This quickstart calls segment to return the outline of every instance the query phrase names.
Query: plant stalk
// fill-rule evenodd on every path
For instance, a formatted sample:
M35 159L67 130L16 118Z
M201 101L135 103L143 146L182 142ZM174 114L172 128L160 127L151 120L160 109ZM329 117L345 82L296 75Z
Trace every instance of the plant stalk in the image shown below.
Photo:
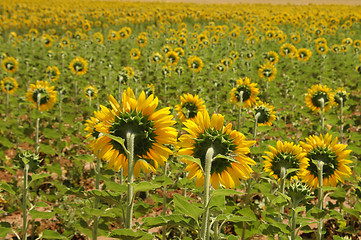
M100 174L101 160L98 155L99 153L98 151L97 157L96 174L95 189L100 190ZM94 223L92 235L92 240L97 240L98 229L99 219L100 217L95 216L94 219ZM97 209L98 209L99 203L99 199L97 198L95 199L94 208Z
M254 118L254 129L253 138L255 141L257 132L258 120L259 116L260 118L261 113L260 112L256 113L256 114Z
M240 101L240 103L238 115L237 124L237 131L241 130L240 129L240 124L242 112L243 96L244 92L242 91L239 92L240 99L239 103Z
M318 163L318 180L319 184L318 195L318 208L321 210L323 210L323 200L324 196L323 191L323 170L324 162L319 160ZM322 240L323 236L322 237L323 220L324 219L320 218L318 224L317 233L316 238L317 236L317 240Z
M27 197L28 181L28 177L29 165L27 162L24 167L23 173L24 175L23 195L23 232L23 239L27 239Z
M167 212L167 197L166 195L167 191L167 187L165 184L163 187L163 210L162 215L165 216ZM166 237L166 230L167 226L165 225L163 225L162 230L162 239L164 240L168 239ZM167 175L167 170L168 164L169 163L165 162L163 168L163 173L166 177Z
M128 154L127 152L128 164L128 183L127 200L126 221L126 228L131 229L132 227L133 209L134 203L133 199L134 195L134 189L133 185L134 179L134 143L135 135L131 133L127 133L127 146Z

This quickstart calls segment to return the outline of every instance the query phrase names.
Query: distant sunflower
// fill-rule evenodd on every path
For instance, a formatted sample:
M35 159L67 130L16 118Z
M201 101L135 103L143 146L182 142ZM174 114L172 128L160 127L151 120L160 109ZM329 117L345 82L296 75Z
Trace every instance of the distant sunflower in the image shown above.
M277 70L273 64L271 62L267 61L265 64L261 65L258 71L258 74L261 79L266 78L269 82L275 79L276 78Z
M341 87L342 88L337 88L334 93L334 103L337 105L341 105L341 99L343 104L344 104L348 98L349 93L347 93L345 89Z
M18 62L15 58L11 57L5 57L2 61L2 68L7 72L11 73L15 73L17 71L18 67Z
M187 61L188 67L192 70L190 71L194 71L196 73L200 72L204 65L204 64L202 60L202 59L197 56L190 56Z
M305 158L306 154L300 145L295 145L294 143L277 141L277 147L269 146L270 152L265 151L266 156L261 156L266 160L263 162L264 166L264 171L267 172L276 179L281 179L281 168L285 168L286 171L290 169L298 169L302 167L307 167L308 163L307 163L309 159ZM297 179L297 172L290 172L285 178L289 180Z
M270 51L266 53L264 59L272 63L272 64L276 64L279 60L279 57L277 53L273 51Z
M136 48L132 48L134 49L131 49L130 53L130 57L135 60L138 60L140 58L141 54L140 50Z
M84 58L80 57L77 57L73 59L69 66L69 69L74 73L72 74L79 75L83 75L87 73L88 69L88 63Z
M302 48L298 50L297 53L297 59L301 61L307 62L310 59L312 55L312 51L309 51L311 50L304 48Z
M161 54L157 52L156 52L152 54L151 61L154 63L161 63L163 58Z
M37 81L36 84L31 84L28 90L27 89L26 97L28 101L33 102L35 108L37 107L38 99L40 104L39 109L41 111L46 111L52 109L56 101L56 96L57 94L55 90L54 92L54 86L50 87L50 84L46 81ZM40 99L37 98L40 96Z
M6 93L13 94L18 88L18 84L16 80L14 78L10 77L5 77L5 78L1 80L1 88L4 93Z
M319 186L318 179L318 169L317 162L322 160L323 164L323 186L336 186L337 182L343 182L345 178L351 176L351 171L348 165L353 162L346 159L352 151L350 150L344 150L348 145L341 144L337 144L338 139L336 136L333 140L331 135L327 133L324 137L322 134L319 136L313 135L306 138L306 142L301 141L300 143L302 147L307 155L306 156L309 160L307 165L303 165L300 169L300 175L303 181L307 183L311 187L316 188Z
M98 91L96 87L94 86L88 85L88 86L84 88L84 93L85 97L93 99L97 98L97 95Z
M215 66L216 70L216 71L220 73L225 72L226 68L226 66L221 63L220 63Z
M137 45L141 48L145 47L147 43L147 36L143 34L140 34L136 40Z
M321 110L322 104L320 101L321 97L322 98L324 102L324 107L323 111L327 111L331 108L333 103L334 103L334 97L331 91L333 91L325 85L326 86L323 86L319 84L316 85L313 85L309 90L308 88L308 93L305 98L306 105L312 110L312 111L317 112Z
M271 126L273 121L277 120L276 119L275 111L274 110L274 106L271 105L267 103L262 103L264 102L260 101L258 102L257 102L253 109L254 115L255 117L259 112L259 116L257 122L259 127L260 126Z
M206 110L206 106L204 104L204 100L197 95L193 95L188 93L180 97L181 99L181 104L179 104L175 106L175 110L177 111L179 119L183 122L189 119L192 120L197 116L197 113Z
M159 164L164 165L172 151L165 145L171 145L176 144L177 138L177 131L171 126L176 123L172 119L169 108L165 108L155 111L158 105L158 98L151 95L147 98L143 91L137 100L132 90L129 88L123 93L121 106L110 94L109 100L112 110L102 105L100 111L95 112L95 117L100 122L96 124L95 129L88 129L89 133L98 132L104 134L88 145L97 154L99 150L99 157L109 162L108 168L112 168L116 170L123 168L126 176L128 173L128 164L125 150L118 142L104 135L109 134L119 138L125 139L125 146L127 146L127 133L135 134L134 145L134 173L137 178L142 168L146 173L151 171L155 172Z
M231 95L231 102L232 102L237 105L239 104L241 100L240 93L243 92L242 98L243 100L244 106L247 108L251 107L255 104L257 99L258 99L257 95L259 91L257 87L257 83L251 83L251 78L250 80L247 76L243 79L241 78L237 80L236 85L236 87L232 89L230 93Z
M176 66L178 63L180 58L179 57L177 52L170 50L172 51L168 51L165 56L166 62L168 64L172 66Z
M234 188L241 183L238 179L249 179L253 171L250 166L257 163L247 156L250 152L249 148L255 144L255 141L246 141L243 134L235 130L231 130L232 124L224 125L224 117L220 114L213 114L210 120L208 112L203 112L198 112L197 117L194 121L188 119L184 124L186 128L183 129L189 133L182 135L179 139L180 150L177 153L181 155L189 155L199 159L203 168L205 167L205 157L207 150L212 146L214 150L214 157L220 154L221 156L213 159L211 166L210 183L216 190L220 185L226 188ZM204 185L204 175L199 165L186 159L182 159L187 165L185 171L189 171L188 179L196 178L195 182L197 187Z
M284 57L287 57L292 58L296 55L297 51L296 47L294 45L287 43L283 44L280 48L280 55Z
M323 55L327 53L328 51L328 46L325 44L320 44L316 46L316 50L319 54Z
M46 75L46 80L49 79L54 82L55 81L59 78L60 74L60 73L59 69L55 66L48 66L45 71Z

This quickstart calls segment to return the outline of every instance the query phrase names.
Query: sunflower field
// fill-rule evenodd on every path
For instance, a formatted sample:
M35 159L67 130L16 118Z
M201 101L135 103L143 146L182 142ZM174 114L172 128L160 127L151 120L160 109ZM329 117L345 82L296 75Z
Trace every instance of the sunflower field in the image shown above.
M361 104L361 8L357 6L335 5L305 5L152 3L87 0L46 1L42 0L3 0L0 4L0 116L0 239L231 239L335 239L361 239Z

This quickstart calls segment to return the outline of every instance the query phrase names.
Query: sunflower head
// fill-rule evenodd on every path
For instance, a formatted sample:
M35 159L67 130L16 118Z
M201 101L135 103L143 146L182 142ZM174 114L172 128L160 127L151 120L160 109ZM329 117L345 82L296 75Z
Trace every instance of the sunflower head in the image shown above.
M15 58L11 57L5 57L2 61L2 66L5 71L11 73L15 73L17 71L18 67L18 62Z
M180 57L179 59L178 53L172 50L168 52L167 52L165 57L166 61L167 64L172 66L176 66L178 64Z
M305 202L312 198L312 192L310 187L305 183L299 180L295 180L291 182L287 189L287 194L292 200L297 205L307 203Z
M244 135L237 131L231 130L232 126L231 123L224 127L224 116L214 113L210 119L207 111L198 112L194 121L188 120L184 122L185 128L183 129L189 133L180 136L180 149L177 154L184 155L189 155L199 159L201 164L202 168L197 164L186 159L182 159L187 165L185 171L189 171L188 178L196 178L196 185L200 186L204 184L204 175L202 171L205 166L205 154L211 146L214 150L214 156L211 165L211 169L210 182L213 187L217 189L220 185L226 188L233 188L240 183L239 179L247 179L251 177L252 170L250 166L257 164L247 156L250 152L250 147L255 144L255 141L246 141Z
M253 109L254 115L254 117L257 117L257 120L258 126L271 126L273 121L277 120L276 119L275 111L274 110L274 106L271 105L267 103L262 103L264 102L260 101L258 102L257 102Z
M27 89L26 97L28 101L33 102L34 106L34 107L38 107L40 111L46 111L51 109L54 105L56 101L56 96L57 94L55 90L54 92L54 86L50 87L49 83L45 81L37 81L36 84L31 84L28 90ZM38 105L39 102L39 107Z
M312 55L312 53L309 49L303 48L302 48L298 50L297 53L297 59L301 61L305 61L305 62L309 60Z
M130 53L130 57L135 60L138 60L140 58L141 54L140 50L136 48L132 48L134 49L131 49Z
M257 87L257 83L251 83L251 81L247 76L243 79L241 78L237 80L236 85L236 87L232 89L230 93L231 95L231 102L232 102L237 105L241 103L242 104L243 103L246 108L250 107L255 104L257 99L258 99L257 95L259 91Z
M334 97L335 104L340 105L341 105L341 101L343 106L344 102L345 103L348 98L349 92L348 94L344 88L338 88L335 90Z
M307 165L307 160L305 157L306 153L304 153L302 148L298 145L296 145L290 142L284 142L278 141L276 148L269 146L270 151L265 151L266 155L261 157L265 158L264 165L264 171L267 172L276 179L281 179L281 172L283 167L285 169L285 173L289 170L295 169L299 169L301 165ZM284 177L289 180L297 179L297 172L291 172Z
M275 79L277 73L277 69L275 67L271 62L267 61L265 64L261 65L258 71L259 76L261 79L265 79L264 78L269 81L271 81Z
M158 64L159 62L160 64L163 58L161 54L157 52L155 53L153 53L151 59L152 62Z
M322 109L323 111L327 111L331 108L333 103L334 103L334 97L332 93L331 92L332 90L325 85L326 86L323 86L319 84L315 85L313 85L309 90L308 88L308 93L305 98L306 105L313 111L316 112L320 111ZM323 105L323 110L322 108Z
M46 68L45 75L46 73L46 78L52 80L50 81L55 81L59 78L60 74L60 73L59 69L55 66L49 66Z
M352 151L344 149L348 146L343 144L338 144L338 139L337 137L333 139L331 134L326 134L324 137L322 134L319 136L312 135L306 138L306 142L301 141L300 143L306 154L306 158L309 160L307 165L303 165L300 169L300 176L304 182L306 182L310 187L316 188L319 186L318 179L318 169L319 171L318 163L320 160L323 164L323 172L322 170L323 184L325 186L336 186L337 182L343 182L344 178L349 177L351 173L351 169L347 165L353 162L346 159Z
M87 73L88 69L88 61L81 57L77 57L73 59L69 66L70 69L73 73L74 74L78 76L79 75L83 75Z
M176 105L175 108L178 114L178 116L182 122L187 121L185 120L190 119L192 120L196 117L198 112L206 110L206 106L204 104L204 100L197 95L193 95L188 93L180 97L181 99L181 104Z
M1 88L4 93L6 93L13 94L18 88L18 84L16 80L14 78L10 77L6 77L2 80L1 81Z
M94 86L88 85L88 86L84 88L84 93L85 97L87 97L89 99L95 99L97 96L98 91L96 87Z
M92 150L109 163L108 167L117 170L123 167L126 176L128 172L127 155L123 145L118 142L115 138L120 138L125 140L124 145L128 147L127 136L130 133L134 135L134 149L135 161L134 170L135 176L139 175L141 169L147 172L155 171L160 163L162 166L172 152L166 145L172 145L176 144L177 132L172 126L175 122L170 114L169 108L164 108L155 112L158 102L158 98L153 95L146 97L145 91L141 93L137 100L132 90L129 88L122 94L122 103L120 104L111 96L108 98L112 109L102 106L100 111L95 112L95 117L88 126L88 137L92 137L93 133L101 133L98 138L89 145Z
M187 61L188 65L189 68L196 73L200 72L204 65L203 61L202 60L202 59L197 56L190 56Z

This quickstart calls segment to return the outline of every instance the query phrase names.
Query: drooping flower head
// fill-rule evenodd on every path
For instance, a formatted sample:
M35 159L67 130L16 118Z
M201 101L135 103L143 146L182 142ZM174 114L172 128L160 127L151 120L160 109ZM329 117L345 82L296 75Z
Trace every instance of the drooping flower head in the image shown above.
M313 85L309 90L308 88L308 93L305 98L306 105L313 111L316 112L320 111L322 107L322 101L324 102L324 106L323 111L327 111L331 108L334 101L334 97L332 93L331 92L332 90L325 85L326 86L323 86L319 84L315 85Z
M270 82L271 81L275 79L277 73L277 69L275 67L271 62L267 61L265 64L261 65L258 71L258 74L261 79L265 79L264 78Z
M88 63L84 58L80 57L77 57L73 59L69 66L69 68L73 74L82 76L83 75L87 73L88 69Z
M11 73L15 73L17 71L18 67L18 62L15 58L11 57L5 57L2 61L2 68L7 72Z
M57 94L55 90L54 92L54 86L50 87L50 83L46 81L37 81L36 84L31 84L28 90L27 91L26 96L27 100L34 103L34 107L36 108L38 104L38 100L40 105L38 106L40 111L46 111L52 109L56 101L56 96Z
M156 52L152 54L151 60L152 62L157 64L161 63L161 62L163 58L161 54L157 52Z
M126 176L128 173L128 162L125 150L121 144L109 136L125 139L124 145L127 146L127 133L135 134L134 145L134 154L135 158L134 173L137 178L142 168L146 173L151 171L155 172L159 164L164 166L164 163L173 152L165 145L172 145L176 144L177 136L177 131L171 126L176 123L172 119L169 108L164 108L155 112L158 105L158 98L151 94L148 98L143 91L137 99L130 87L123 93L121 106L110 94L109 99L111 109L101 105L101 110L95 112L95 118L99 120L92 120L93 123L99 122L95 125L95 130L90 129L86 130L90 133L99 132L100 136L96 141L90 142L89 147L97 154L99 150L98 156L109 162L108 167L117 170L123 167Z
M46 80L50 79L50 80L54 82L55 81L59 78L60 74L60 73L59 69L55 66L48 66L46 69L45 73L46 75Z
M202 59L197 56L190 56L187 61L188 66L190 69L190 70L195 72L196 73L200 72L204 65L203 61L202 60Z
M312 55L312 51L308 49L304 48L302 48L298 50L297 53L297 59L301 61L307 62L311 57Z
M1 88L4 93L6 93L13 94L18 88L18 84L16 80L14 78L10 77L5 77L5 78L1 80Z
M347 93L345 89L341 87L342 88L337 88L334 93L334 101L336 105L341 105L341 99L342 101L342 105L347 101L349 93Z
M253 113L254 113L253 117L257 115L258 113L257 124L259 126L271 126L273 121L277 120L276 119L275 111L274 110L274 106L271 105L267 103L261 102L263 101L258 101L254 107L253 109Z
M172 50L170 51L168 51L165 56L166 63L171 66L176 66L178 64L180 57L179 59L178 53Z
M180 97L181 99L181 104L179 104L175 106L175 110L177 111L179 119L183 122L189 119L192 120L196 117L198 112L206 110L206 106L204 104L204 100L197 95L193 95L189 93L187 93Z
M131 59L138 60L140 58L141 54L140 50L136 48L132 48L134 49L131 49L130 54Z
M337 143L338 139L336 136L333 140L331 135L327 133L324 137L322 134L319 136L313 135L306 138L306 142L301 141L300 143L302 147L306 153L306 158L309 159L308 164L300 168L300 175L303 181L307 183L310 187L316 188L319 186L318 179L318 161L322 161L324 165L323 166L323 186L336 186L337 182L343 182L345 178L351 176L351 171L348 165L353 162L346 159L352 151L344 149L348 146L346 145Z
M92 98L90 99L95 99L97 96L98 91L96 87L94 86L88 85L88 86L84 88L84 93L85 97L87 97L88 99Z
M264 57L264 59L272 63L273 64L275 64L279 61L279 57L277 53L273 51L270 51L266 53Z
M205 166L205 157L206 153L211 146L214 150L214 158L211 164L210 184L216 189L221 185L226 188L234 188L241 183L238 179L249 179L253 171L250 166L257 163L247 156L250 152L250 147L255 144L255 141L246 141L244 135L236 130L232 130L232 124L224 125L224 117L220 114L213 114L210 119L208 111L198 112L194 121L190 120L184 121L185 129L188 133L181 136L179 146L181 147L178 153L180 155L189 155L199 159L203 169ZM195 182L197 187L204 184L204 175L201 168L197 163L185 159L181 159L187 164L185 171L189 171L188 179L196 178Z
M240 104L241 100L241 93L242 95L242 103L243 101L245 107L248 108L253 106L258 98L257 95L259 91L257 87L257 83L251 83L251 78L250 80L247 76L243 79L241 78L237 80L236 85L236 87L232 89L230 93L231 95L231 102L232 102L237 105Z
M285 168L286 171L290 169L298 169L302 166L303 167L307 166L308 159L305 158L306 155L300 145L296 145L291 142L284 142L278 141L276 148L269 146L270 152L266 151L267 156L261 156L265 159L264 164L264 171L267 172L276 179L281 179L281 168ZM297 179L297 172L292 172L285 176L287 180Z
M280 55L284 57L292 58L296 55L297 51L296 47L294 45L287 43L283 44L280 48Z

